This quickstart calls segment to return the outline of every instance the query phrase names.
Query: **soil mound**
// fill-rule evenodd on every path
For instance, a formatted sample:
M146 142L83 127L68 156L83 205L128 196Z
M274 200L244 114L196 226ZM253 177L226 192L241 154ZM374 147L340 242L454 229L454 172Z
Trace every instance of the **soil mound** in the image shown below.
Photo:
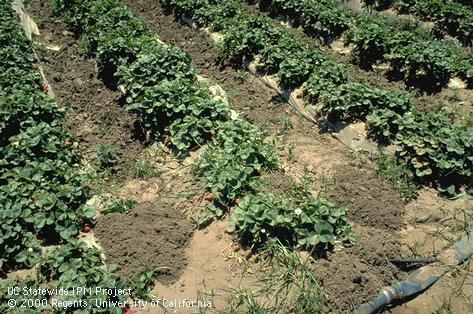
M183 270L187 265L187 259L185 255L185 250L193 234L193 226L180 212L175 210L171 205L164 203L140 203L129 214L113 213L100 217L94 230L98 241L104 249L108 262L118 265L118 273L125 278L133 278L146 269L159 269L158 281L165 284L173 283L178 279Z

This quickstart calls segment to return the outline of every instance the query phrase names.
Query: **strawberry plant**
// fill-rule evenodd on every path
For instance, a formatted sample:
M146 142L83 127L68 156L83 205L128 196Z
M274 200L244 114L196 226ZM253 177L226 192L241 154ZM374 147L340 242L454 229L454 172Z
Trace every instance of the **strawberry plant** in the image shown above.
M471 30L473 26L473 14L470 7L456 2L440 0L422 0L418 1L408 0L397 0L394 4L395 8L401 12L414 14L424 20L430 20L435 22L434 27L435 30L441 33L445 32L453 36L457 36L465 45L471 45L473 37Z
M101 258L101 254L95 247L89 247L86 243L76 240L68 243L49 252L46 257L39 262L37 273L38 282L43 283L52 283L59 287L66 289L70 289L78 287L83 287L92 288L92 291L96 291L96 288L105 289L125 289L124 284L121 282L116 273L116 267L104 264ZM126 302L127 296L108 296L107 294L97 293L77 292L80 294L64 296L64 300L76 300L81 298L88 301L91 306L90 313L122 313L122 308L109 308L97 307L96 301L108 302L121 300ZM67 311L79 311L84 309L79 306L75 307L69 307Z
M274 16L282 15L290 17L297 24L301 24L306 32L313 36L319 36L325 39L333 38L339 35L348 28L349 16L348 10L331 0L316 1L312 0L297 1L293 0L269 0L267 1L258 1L260 9L269 11Z
M470 87L473 87L473 58L468 58L470 59L465 59L457 62L456 66L456 70L460 77L466 81Z
M288 34L284 33L278 41L273 45L268 45L262 48L259 53L258 64L258 69L263 71L268 74L272 74L277 73L280 69L280 65L287 57L291 55L295 56L298 54L307 54L306 51L309 51L309 47L303 41ZM300 62L305 64L306 63L304 59L301 59Z
M134 207L137 203L136 201L126 199L128 200L118 200L110 204L104 208L101 212L101 214L105 214L104 215L112 213L127 213L131 212Z
M64 109L60 109L43 93L39 75L33 65L34 59L31 44L24 35L16 12L11 9L11 2L1 3L0 39L2 43L1 54L5 61L1 63L0 86L0 132L1 136L0 165L0 244L4 249L0 257L0 268L10 271L18 267L31 267L38 260L40 253L39 246L43 243L55 243L72 239L78 232L78 225L81 220L94 217L95 212L92 208L83 206L87 197L87 189L83 187L83 178L78 169L79 157L73 146L74 140L60 125L60 120L64 115Z
M297 20L301 20L300 19L302 12L302 8L305 1L289 0L263 0L258 2L259 8L262 10L266 10L275 15L283 15L288 16Z
M116 75L119 79L119 85L121 85L126 89L128 97L134 98L138 94L142 92L144 88L156 85L163 80L167 80L171 81L176 79L191 80L195 78L195 68L191 63L191 59L189 55L176 47L168 46L156 45L149 48L149 52L139 55L135 61L128 65L120 65Z
M97 155L99 166L102 168L106 168L113 167L118 164L119 160L119 157L114 148L115 147L109 146L111 145L100 144L97 148Z
M355 47L353 54L353 59L355 63L363 68L371 69L371 66L379 61L383 60L385 54L388 48L388 40L392 35L384 20L378 18L374 16L365 14L360 14L355 20L354 24L346 33L347 42L352 43Z
M410 99L407 94L394 92L370 87L366 85L357 83L347 83L339 86L333 94L324 94L321 100L321 109L322 113L327 114L330 120L355 121L362 120L375 109L389 109L401 114L410 110L412 106Z
M448 33L461 38L466 39L470 38L470 40L473 38L471 34L473 25L473 14L471 10L462 5L456 4L447 4L442 5L440 12L442 12L436 16L436 27L442 30L444 30Z
M399 127L403 120L403 115L391 110L382 108L384 109L374 109L371 113L367 115L366 119L368 132L369 137L373 138L382 143L390 143L396 136L399 130Z
M246 15L241 15L238 20L234 21L228 28L224 30L224 37L222 42L222 46L226 54L234 60L240 61L244 57L252 59L256 55L265 47L277 43L283 32L279 27L275 27L272 23L265 18L260 16Z
M142 300L151 301L152 300L152 296L150 292L152 291L155 285L156 278L160 271L153 270L149 270L145 269L145 270L141 271L137 278L128 281L127 286L129 286L132 291L132 296L135 300L138 299Z
M97 18L105 14L110 10L120 5L120 2L116 0L51 0L55 15L60 15L68 26L73 30L76 35L79 35L84 32L87 26L95 24L97 22Z
M273 170L277 168L279 164L274 147L265 141L265 135L247 122L238 120L233 120L219 124L219 131L214 139L199 159L195 167L194 172L199 176L203 178L204 183L213 196L212 201L217 208L211 207L213 210L208 217L203 218L201 223L205 223L209 220L223 215L226 208L235 202L236 198L255 190L258 181L257 178L264 172Z
M229 108L225 103L213 100L212 96L208 89L193 82L180 80L169 81L165 80L158 84L148 88L144 88L138 95L133 95L126 100L129 102L127 109L137 114L139 120L144 129L149 130L152 139L157 140L161 138L164 133L169 135L172 145L179 151L183 151L197 146L203 144L210 135L215 133L218 126L218 121L224 120L229 117Z
M33 59L32 54L27 49L31 47L23 43L19 43L11 46L6 44L6 47L1 47L0 50L2 58L2 63L0 67L1 70L6 70L10 68L14 67L22 69L32 69Z
M296 182L292 190L282 197L277 197L272 194L261 193L245 196L230 217L229 231L237 234L244 244L249 244L254 249L259 249L265 242L276 240L288 247L300 247L311 251L320 249L325 250L332 248L335 240L339 239L354 244L354 235L348 222L346 209L337 206L327 201L315 198L309 191L306 181Z
M302 50L292 54L287 55L285 59L280 63L280 68L279 75L282 86L289 88L294 88L299 86L309 78L315 68L321 65L325 59L325 56L320 52L307 49L306 50Z
M367 127L369 136L383 143L390 143L396 136L404 119L404 114L411 112L414 108L409 94L401 92L388 92L378 91L382 94L381 100L378 104L379 107L373 108L373 111L367 115Z
M4 146L10 137L17 134L22 129L33 126L40 121L49 124L56 124L58 120L64 116L64 110L58 108L48 96L39 91L33 92L34 88L22 88L14 89L12 88L9 93L0 92L0 145Z
M31 278L31 276L26 276L28 277L20 279L19 277L5 279L0 281L0 312L6 314L14 314L19 312L17 308L10 306L8 302L12 299L16 301L16 304L20 304L26 299L22 293L12 294L10 289L13 287L18 287L20 291L25 291L22 289L30 289L35 290L40 288L44 288L44 286L40 285L37 281ZM40 302L40 304L45 305L47 304L47 297L42 295L35 295L33 300L39 300L35 302ZM23 314L35 314L38 312L35 307L29 308L26 307L20 311ZM49 310L51 308L45 307Z
M396 0L363 0L362 2L367 6L371 8L374 8L378 10L384 10L390 7L395 1Z
M339 5L333 0L314 1L310 0L304 1L301 9L302 13L301 21L305 31L312 35L319 36L326 39L337 37L343 33L348 27L349 18L350 18L348 10L344 7Z
M404 75L404 79L407 85L421 87L425 90L438 90L446 84L450 78L454 70L454 57L452 51L447 48L442 42L436 41L427 42L418 40L404 46L399 45L392 48L386 57L390 62L394 70Z
M216 3L212 5L204 6L194 10L193 18L200 24L206 26L210 26L213 31L219 32L229 27L232 19L242 14L242 11L239 5L233 1L215 1Z
M473 136L472 132L461 126L457 126L452 124L450 119L445 112L423 114L415 113L404 116L399 132L396 137L396 144L398 147L399 155L413 171L416 178L420 183L431 182L436 182L440 191L453 195L458 192L458 188L463 185L470 186L473 178Z
M395 9L402 13L412 13L410 12L414 9L415 3L418 1L416 0L395 0L393 6Z
M418 15L425 19L435 19L441 12L444 5L444 0L422 0L418 1L408 0L397 0L395 3L395 7L402 12L411 13Z
M12 95L14 90L20 90L20 89L31 92L38 92L37 88L38 89L41 85L41 75L37 72L33 72L29 69L24 69L16 67L11 67L6 69L6 71L0 72L0 80L2 83L2 90L0 90L0 96L6 95L6 97Z
M313 73L307 81L305 90L308 100L312 102L317 102L320 96L325 93L329 93L336 89L337 86L347 83L348 79L346 67L342 64L334 62L330 60L325 60L320 66L316 67Z
M168 0L164 1L164 5L168 7L170 10L174 10L174 13L179 16L184 16L189 18L193 17L195 11L202 8L207 8L209 5L209 0Z
M135 60L141 49L141 40L145 37L153 37L147 25L142 22L135 17L128 8L121 6L112 9L98 19L95 25L88 27L86 33L86 48L89 53L96 56L100 71L105 78L112 78L120 63L124 58L124 62L130 63Z

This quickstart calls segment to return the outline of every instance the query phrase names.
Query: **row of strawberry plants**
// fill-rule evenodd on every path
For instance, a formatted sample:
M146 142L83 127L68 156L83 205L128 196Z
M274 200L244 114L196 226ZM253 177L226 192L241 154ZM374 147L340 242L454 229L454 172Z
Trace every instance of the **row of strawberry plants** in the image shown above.
M219 44L227 56L236 63L242 64L245 59L255 61L259 70L268 74L275 74L282 86L288 88L300 86L304 82L304 93L310 102L316 103L321 112L331 120L339 120L348 121L367 120L370 135L382 142L393 142L400 148L397 156L400 162L406 163L420 185L433 183L441 190L453 194L463 185L470 186L473 180L472 173L472 132L464 127L453 125L448 118L441 118L445 113L422 114L416 111L409 95L403 92L387 91L350 81L344 66L328 59L321 51L312 49L305 43L289 31L272 23L268 18L246 12L237 1L202 0L168 0L163 3L178 16L185 16L214 31L220 31L223 37ZM445 138L438 138L438 134L444 134Z
M58 286L68 289L79 286L116 288L121 284L113 268L103 263L98 250L76 240L81 222L95 217L95 209L85 206L87 194L83 175L79 169L80 157L75 148L74 140L60 124L67 110L58 106L46 94L46 89L41 80L35 61L31 43L24 34L17 14L12 8L12 1L2 0L0 4L0 55L2 59L0 79L0 168L0 244L2 248L0 258L1 272L9 272L20 268L37 266L36 279L17 284L7 280L0 285L0 309L2 313L14 312L18 310L7 305L7 301L13 297L7 291L12 285L23 284L25 288ZM62 244L43 254L42 245ZM83 296L89 300L97 297L110 302L113 298L106 296ZM90 312L102 312L92 303ZM68 310L82 310L79 305ZM116 309L115 313L122 313L121 309ZM39 297L36 302L47 297Z
M87 190L84 186L84 176L80 170L80 157L75 148L74 140L60 124L66 112L64 108L60 108L47 96L38 71L35 67L32 45L23 33L17 13L13 11L11 1L3 0L0 4L0 54L2 61L0 68L0 214L1 225L0 232L0 243L1 247L0 266L5 272L20 267L32 267L41 257L41 244L72 241L77 235L82 221L92 218L95 214L94 210L84 205L87 198Z
M57 13L63 16L68 24L78 32L82 32L87 53L96 58L99 70L103 78L124 88L127 108L135 114L145 132L149 133L152 141L162 140L163 136L169 139L169 144L179 152L195 148L205 143L208 144L197 161L194 171L195 175L203 179L205 185L209 192L208 215L198 221L203 224L228 213L228 209L236 205L240 196L257 194L260 174L277 169L279 165L275 147L267 141L264 133L245 121L230 119L230 110L225 102L214 100L207 87L196 82L195 70L188 55L177 48L161 44L154 37L146 24L133 15L129 9L114 0L62 1L57 0L55 7ZM334 225L331 231L333 239L341 234L340 230L348 231L349 227L345 215L343 220L329 221L328 225ZM313 233L317 232L313 224L297 225L287 231L295 234L294 228L298 227ZM272 237L277 238L281 236L280 230L274 230ZM322 202L313 205L319 207L326 203Z
M364 2L367 6L375 8L379 10L391 7L402 13L409 13L414 15L425 21L434 21L434 30L440 33L446 33L452 36L458 37L461 42L467 45L471 46L473 39L473 34L471 30L473 29L473 12L472 7L467 5L468 1L463 1L465 3L458 3L462 1L431 0L365 0Z
M365 69L371 69L373 65L381 61L390 63L393 68L393 73L404 80L407 86L416 87L429 91L436 91L443 87L453 75L457 74L473 85L471 60L465 57L462 49L455 51L443 41L433 40L430 35L418 30L418 26L408 19L400 18L395 18L388 14L379 14L361 13L352 20L348 10L334 0L312 1L314 0L296 1L265 0L252 2L258 2L260 9L274 15L284 15L289 17L295 25L301 25L309 35L331 40L345 33L347 42L356 46L352 56L355 63Z

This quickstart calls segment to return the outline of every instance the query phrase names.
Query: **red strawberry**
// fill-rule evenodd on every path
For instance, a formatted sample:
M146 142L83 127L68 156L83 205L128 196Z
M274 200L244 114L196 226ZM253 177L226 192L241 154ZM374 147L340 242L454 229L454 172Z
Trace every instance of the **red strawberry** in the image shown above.
M43 90L46 94L48 92L49 88L50 87L46 84L43 84Z
M132 312L131 307L129 303L127 302L125 305L124 314L133 314L133 310Z
M93 229L89 226L84 226L82 231L85 233L87 233L91 231Z
M133 314L133 310L132 312L131 308L127 307L126 309L125 307L124 314Z
M212 201L213 199L213 198L212 194L209 194L207 195L203 198L207 201Z

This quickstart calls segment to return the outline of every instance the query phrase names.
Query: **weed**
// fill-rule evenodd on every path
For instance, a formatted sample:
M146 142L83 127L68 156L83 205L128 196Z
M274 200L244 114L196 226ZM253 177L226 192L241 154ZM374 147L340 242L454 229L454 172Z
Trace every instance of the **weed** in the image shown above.
M288 161L292 163L296 163L297 161L297 156L296 158L295 150L296 146L294 142L291 142L287 144L288 150Z
M350 151L348 156L349 158L349 165L353 166L357 168L363 168L369 165L369 159L365 156L356 152L352 151Z
M118 163L119 159L118 155L113 147L108 145L102 144L100 144L97 149L97 155L99 162L100 167L105 168L113 167L114 166Z
M377 169L376 173L379 178L390 182L396 192L406 200L410 200L418 196L418 188L414 181L414 176L404 163L398 162L394 156L388 155L381 151L376 161Z
M294 126L293 125L292 121L287 117L283 117L282 119L281 117L279 122L281 125L280 129L278 131L278 135L284 135L288 133L288 131L292 130Z
M413 242L415 243L409 244L407 244L408 248L411 253L411 256L414 258L423 256L422 251L423 248L425 243L420 243L422 242L417 240Z
M102 214L117 213L127 213L131 211L136 204L137 202L133 200L118 200L110 204L101 212Z
M237 72L237 80L241 82L242 83L246 81L247 76L247 72L244 70L239 69Z
M140 160L136 159L132 167L132 173L134 178L144 179L148 179L150 178L160 176L161 172L154 168L150 161L148 160Z
M335 178L328 176L322 175L317 178L317 180L313 180L313 187L317 192L317 197L319 198L328 199L332 199L332 198L334 194L333 189L335 185Z
M468 115L464 117L463 118L463 123L467 128L472 129L473 127L473 115L471 114L469 115Z
M461 206L456 206L453 211L453 216L449 219L447 219L451 221L448 225L450 229L454 232L460 232L467 235L470 233L473 227L473 213L471 208L468 209Z
M452 308L451 299L444 299L442 302L441 306L432 313L433 314L454 314L454 312Z
M47 50L46 45L44 42L40 41L33 41L33 47L34 51L39 55L41 59L44 59L44 57L47 53Z
M112 123L109 118L103 117L99 119L98 132L99 136L104 136L108 131L108 130Z
M141 272L140 273L137 278L129 282L129 287L131 288L133 299L139 299L149 301L154 297L149 293L154 286L155 280L159 271L146 269Z
M261 262L258 273L262 274L261 278L257 282L253 291L249 289L232 291L229 303L229 307L224 313L323 313L327 311L327 303L322 285L317 279L310 268L309 264L310 258L309 256L303 260L299 257L297 253L284 248L279 242L270 242L268 245L269 258Z

